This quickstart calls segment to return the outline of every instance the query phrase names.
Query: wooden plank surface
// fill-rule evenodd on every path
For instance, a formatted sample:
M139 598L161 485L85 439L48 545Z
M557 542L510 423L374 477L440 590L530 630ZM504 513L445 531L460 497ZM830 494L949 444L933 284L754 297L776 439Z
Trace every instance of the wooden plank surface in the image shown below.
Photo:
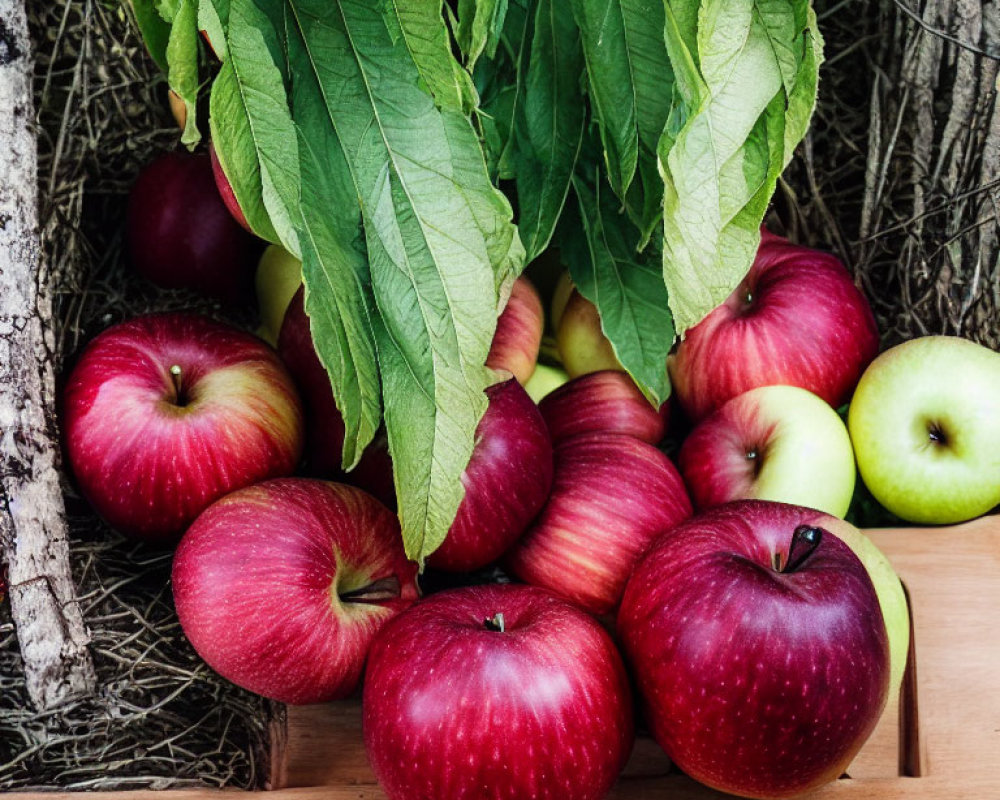
M991 517L954 527L937 529L897 529L871 532L872 537L891 559L909 591L914 627L916 699L909 713L918 712L919 726L909 733L921 772L917 777L900 776L900 749L909 739L900 732L898 707L892 707L849 771L852 777L838 780L809 796L817 800L986 800L1000 797L1000 629L992 618L1000 608L1000 517ZM384 800L365 757L361 739L359 702L356 698L342 702L289 710L286 787L268 794L270 800ZM610 795L610 800L705 800L728 797L707 789L670 770L668 760L650 740L640 740L627 769ZM163 792L89 793L86 800L165 800ZM178 791L168 793L169 800L217 800L219 791ZM79 800L79 794L32 795L33 800Z

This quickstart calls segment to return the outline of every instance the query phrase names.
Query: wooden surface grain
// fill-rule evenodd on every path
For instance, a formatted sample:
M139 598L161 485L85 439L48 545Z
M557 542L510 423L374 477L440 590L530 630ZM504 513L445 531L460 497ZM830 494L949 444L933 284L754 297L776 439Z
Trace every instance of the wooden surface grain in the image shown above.
M877 730L844 777L809 795L816 800L984 800L1000 796L1000 632L993 617L1000 608L1000 516L946 528L880 530L870 534L891 560L907 587L912 610L915 657L908 677L915 681L915 694L888 708ZM356 698L338 703L290 709L284 787L268 793L271 800L384 800L365 757L361 737L360 704ZM709 790L672 770L664 754L649 739L640 739L628 766L611 793L610 800L706 800L728 796ZM87 800L167 800L161 791L87 795ZM209 791L170 791L168 800L213 800L220 793ZM73 795L37 795L34 800L78 800Z

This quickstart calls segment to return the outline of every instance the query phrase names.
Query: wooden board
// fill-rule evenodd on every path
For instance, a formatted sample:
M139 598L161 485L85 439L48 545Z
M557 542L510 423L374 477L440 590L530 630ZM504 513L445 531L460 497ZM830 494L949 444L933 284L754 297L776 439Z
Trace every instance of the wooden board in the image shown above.
M887 554L906 585L911 605L914 645L901 699L891 704L876 731L849 770L849 775L808 796L817 800L984 800L1000 797L1000 629L993 617L1000 609L1000 516L948 528L873 530L870 535ZM282 787L268 794L270 800L384 800L363 752L359 702L354 700L289 710L287 746L284 755ZM667 759L651 740L641 738L625 771L610 795L611 800L708 800L727 796L704 788L672 770ZM218 790L168 792L135 792L88 794L87 800L218 800ZM78 794L20 795L23 800L78 800Z

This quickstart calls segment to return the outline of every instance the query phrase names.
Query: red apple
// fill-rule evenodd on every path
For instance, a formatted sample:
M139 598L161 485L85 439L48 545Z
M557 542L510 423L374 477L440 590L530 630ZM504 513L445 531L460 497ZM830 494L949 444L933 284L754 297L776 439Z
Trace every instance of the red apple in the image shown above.
M629 686L617 649L598 622L544 591L528 586L498 584L445 591L427 598L385 625L372 647L365 677L363 701L363 729L366 749L376 775L389 800L424 798L519 800L526 798L597 800L605 796L622 769L633 745L633 716Z
M556 447L554 478L550 498L533 524L504 557L511 572L523 581L548 588L594 614L607 613L617 606L630 571L652 539L690 516L692 507L679 474L666 455L652 445L622 434L593 433L568 438Z
M687 415L696 423L731 398L759 386L781 384L800 386L816 394L836 408L846 402L865 368L878 352L878 334L871 308L842 263L832 255L796 245L764 230L756 259L745 279L722 305L686 333L669 365L674 390Z
M758 499L794 503L818 509L838 517L846 515L854 492L856 469L851 441L842 419L824 400L804 389L791 386L766 386L754 389L733 398L699 423L684 440L678 458L678 464L696 507L702 509L739 499Z
M396 516L366 492L346 485L302 478L272 480L231 493L205 510L185 534L173 559L172 580L175 603L183 631L201 657L222 676L247 690L284 703L304 704L344 697L357 687L371 642L382 625L417 599L416 564L406 559Z
M315 351L309 320L304 308L304 287L300 287L288 305L278 338L278 352L300 390L305 411L305 468L311 476L340 480L367 490L392 509L396 504L391 462L384 433L380 433L366 449L354 470L347 474L341 469L345 430L343 419L335 401L329 376Z
M547 395L539 404L539 408L548 426L554 443L581 433L602 432L626 434L655 445L664 437L665 419L645 398L628 374L616 371L601 371L586 374L573 379Z
M886 702L890 671L889 645L876 591L863 564L845 542L814 524L815 511L783 504L747 501L719 507L691 519L655 541L630 577L618 616L618 631L638 686L652 734L673 761L691 777L721 791L753 798L795 797L839 777L873 730Z
M519 383L514 378L488 388L489 405L476 431L476 444L469 463L461 477L465 492L456 517L442 545L427 558L428 566L449 571L468 571L480 568L499 558L527 528L545 503L552 485L553 465L552 443L545 423L537 407Z
M186 288L233 303L242 303L252 299L254 274L261 247L260 241L236 225L216 190L209 155L172 152L159 157L142 170L130 192L126 221L126 245L130 261L139 274L159 286L166 288Z
M498 318L496 330L486 364L490 368L510 371L523 386L529 380L534 371L538 356L544 324L544 315L542 303L537 291L525 276L521 276L513 284L511 295L504 310Z
M218 193L231 216L244 230L253 233L238 202L231 184L222 167L214 146L210 143L209 148L213 177Z
M64 429L68 458L83 494L114 528L140 539L175 540L203 509L226 493L267 478L290 474L298 464L303 438L301 405L292 381L272 349L250 334L198 315L177 313L137 317L106 330L89 344L70 375L64 393Z
M562 312L557 330L557 348L564 367L571 378L591 372L603 370L614 370L623 371L610 342L604 335L596 306L584 297L577 289L573 289Z

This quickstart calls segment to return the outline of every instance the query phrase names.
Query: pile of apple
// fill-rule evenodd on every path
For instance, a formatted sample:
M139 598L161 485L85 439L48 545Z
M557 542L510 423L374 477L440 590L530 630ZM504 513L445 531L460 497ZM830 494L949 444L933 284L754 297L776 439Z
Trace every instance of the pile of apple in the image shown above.
M944 524L985 513L1000 501L1000 416L992 387L1000 386L1000 356L967 341L941 336L915 340L881 354L871 309L838 260L764 232L757 259L740 288L686 337L669 360L676 407L654 409L618 364L591 305L564 279L553 297L550 320L563 366L536 364L545 325L542 299L525 277L518 280L499 322L488 364L498 373L463 482L467 494L446 540L427 560L428 570L466 574L499 565L506 580L422 594L423 576L403 552L385 437L375 440L349 475L339 471L344 431L327 375L313 349L297 261L272 246L256 268L262 325L258 336L193 313L154 314L122 322L94 338L66 382L62 408L68 457L81 491L107 523L127 535L175 547L173 590L181 625L197 652L222 676L254 692L291 704L343 698L363 685L364 741L376 775L390 798L600 798L611 788L629 756L634 738L633 691L645 725L679 768L709 786L748 797L791 797L839 776L866 740L903 676L910 627L903 590L887 559L845 516L854 490L856 468L877 500L903 519ZM226 212L208 156L183 155L156 162L135 186L128 225L133 262L140 273L162 285L194 287L229 301L245 296L254 276L252 239ZM680 443L676 466L661 446L668 426ZM835 410L852 398L846 426Z

